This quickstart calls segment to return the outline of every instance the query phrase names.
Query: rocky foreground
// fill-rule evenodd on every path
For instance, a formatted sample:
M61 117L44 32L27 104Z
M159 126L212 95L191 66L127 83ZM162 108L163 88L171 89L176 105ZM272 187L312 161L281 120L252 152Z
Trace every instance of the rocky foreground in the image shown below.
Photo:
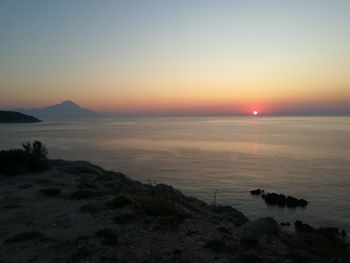
M262 218L256 221L250 221L240 212L232 207L222 206L213 207L195 198L184 196L181 192L163 184L153 186L136 182L119 173L106 171L101 168L86 162L70 162L58 160L49 162L49 171L16 176L0 175L0 262L138 262L265 262L350 262L350 252L343 238L328 231L317 230L292 234L283 232L273 218Z

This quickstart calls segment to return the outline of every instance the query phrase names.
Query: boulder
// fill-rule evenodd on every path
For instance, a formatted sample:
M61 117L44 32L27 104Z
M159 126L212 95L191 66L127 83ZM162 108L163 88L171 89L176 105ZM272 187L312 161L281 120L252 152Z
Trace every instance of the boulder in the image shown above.
M290 223L288 222L282 222L279 224L283 227L290 226Z
M280 194L278 195L277 204L278 206L283 207L286 205L286 196L284 194Z
M308 201L307 201L304 199L299 199L298 202L298 206L302 207L306 207L308 205Z
M298 199L294 197L290 196L287 196L287 197L283 194L272 193L268 193L265 195L261 195L261 197L266 201L264 202L270 205L277 205L280 207L286 207L284 206L291 207L305 207L309 204L308 203L305 199Z
M288 207L297 207L298 205L298 199L291 196L287 196L286 203Z
M266 193L265 199L265 203L269 204L270 205L277 205L279 201L279 194L275 193L268 193L267 195Z
M261 189L254 189L256 190L252 190L249 192L253 195L259 195L265 191Z
M296 220L294 226L295 226L295 230L298 232L303 233L309 233L315 230L314 229L313 227L298 220Z
M248 222L249 221L248 219L243 213L236 209L230 206L220 206L220 205L213 208L214 212L220 214L220 217L225 217L231 222L235 224L233 225L239 226Z

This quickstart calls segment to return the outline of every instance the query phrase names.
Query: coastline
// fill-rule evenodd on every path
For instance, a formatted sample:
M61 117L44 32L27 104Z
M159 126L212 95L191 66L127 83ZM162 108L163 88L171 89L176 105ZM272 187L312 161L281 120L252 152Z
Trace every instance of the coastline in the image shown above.
M332 260L339 262L349 262L350 253L345 240L341 237L328 231L315 230L310 232L286 233L273 218L267 217L251 221L239 211L229 206L209 205L198 199L184 195L179 191L165 184L149 185L132 180L122 174L105 170L88 162L76 161L51 160L47 171L14 176L0 175L1 220L0 225L0 262L179 262L310 262L321 262Z
M125 119L121 118L101 119L96 118L90 120L50 121L39 124L20 125L2 125L0 131L2 139L0 149L10 149L28 139L37 138L49 146L50 158L78 159L87 160L108 169L122 172L132 178L146 183L150 180L172 185L187 195L194 196L211 204L214 192L217 188L219 204L231 205L240 210L250 218L273 216L278 222L301 220L315 226L332 226L344 229L350 234L350 212L347 201L350 197L349 190L349 165L350 161L348 136L349 130L349 118L317 118L312 120L308 118L284 119L276 118L267 120L256 119L258 125L262 130L252 130L252 120L237 118L172 118L168 120L155 118L143 119ZM308 200L311 205L306 209L282 209L265 205L260 198L255 198L246 193L260 186L270 192L276 191ZM274 129L278 136L263 131ZM194 137L201 133L201 143ZM255 132L256 136L251 137L249 132ZM314 123L314 129L307 125ZM332 137L328 132L332 131ZM161 130L163 135L159 136Z

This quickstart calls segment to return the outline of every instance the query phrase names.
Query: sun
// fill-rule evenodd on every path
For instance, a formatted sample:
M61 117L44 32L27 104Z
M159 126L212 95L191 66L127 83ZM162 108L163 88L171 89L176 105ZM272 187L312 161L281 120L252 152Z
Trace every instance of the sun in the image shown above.
M258 111L253 111L253 115L256 116L258 115Z

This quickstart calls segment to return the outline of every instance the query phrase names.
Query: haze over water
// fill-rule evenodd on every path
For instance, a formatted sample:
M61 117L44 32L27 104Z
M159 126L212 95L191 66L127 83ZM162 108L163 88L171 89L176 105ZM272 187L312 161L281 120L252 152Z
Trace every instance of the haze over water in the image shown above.
M105 168L125 173L129 177L144 182L163 183L170 184L187 194L212 202L215 190L217 190L217 203L234 206L251 218L266 216L273 216L280 221L288 221L293 223L296 218L311 224L341 227L350 232L350 212L348 206L350 183L350 117L166 117L152 117L148 118L108 118L62 121L54 120L38 124L0 124L0 149L13 148L25 141L40 140L48 146L50 158L58 158L74 160L88 160ZM269 192L283 193L311 201L306 209L291 209L266 206L262 199L250 195L249 189L262 188Z

